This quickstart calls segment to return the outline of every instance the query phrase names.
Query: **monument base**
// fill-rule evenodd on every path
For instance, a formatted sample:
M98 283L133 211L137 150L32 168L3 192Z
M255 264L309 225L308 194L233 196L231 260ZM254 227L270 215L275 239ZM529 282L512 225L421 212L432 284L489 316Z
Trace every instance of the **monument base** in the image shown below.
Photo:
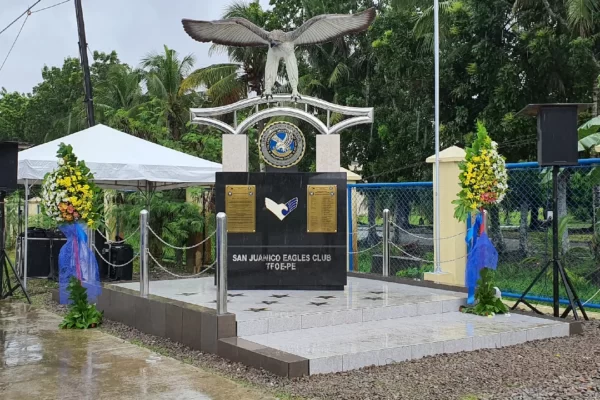
M343 290L347 282L346 271L347 246L346 239L346 173L248 173L224 172L216 174L216 212L226 212L228 216L228 287L233 290L252 289L330 290ZM243 196L254 198L246 201Z

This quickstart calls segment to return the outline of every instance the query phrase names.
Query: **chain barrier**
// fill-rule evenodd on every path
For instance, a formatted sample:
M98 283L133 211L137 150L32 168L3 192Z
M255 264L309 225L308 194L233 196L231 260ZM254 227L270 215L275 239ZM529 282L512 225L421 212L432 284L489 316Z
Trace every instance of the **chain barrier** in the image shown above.
M108 239L100 230L96 230L97 234L98 232L102 238L108 242L106 243L115 244L120 244L124 243L133 237L138 233L140 228L139 229L139 225L136 230L134 232L124 239L123 240L115 241Z
M133 258L129 261L123 264L117 265L119 264L114 264L105 259L100 252L96 247L94 243L92 246L98 256L108 265L114 268L121 268L126 266L132 262L138 257L139 257L139 253L135 254Z
M216 234L216 230L214 231L202 241L194 245L190 246L184 246L180 247L173 245L170 244L164 240L149 226L148 225L148 230L163 244L171 248L178 250L187 250L196 248L205 243L210 239Z
M177 278L183 279L199 277L215 267L216 263L216 261L212 264L208 266L205 270L197 274L189 275L179 275L174 273L170 271L165 267L160 264L152 254L148 251L147 253L150 258L161 270L170 275Z
M373 246L369 248L365 249L355 252L349 252L349 254L359 254L364 253L373 249L377 247L382 245L383 243L383 241L379 241L378 243Z
M600 290L598 290L595 294L582 304L584 307L587 304L592 300L599 294L600 294Z
M431 241L435 241L437 239L434 237L426 237L417 235L410 232L401 227L393 222L391 222L391 225L403 232L409 235L419 239L427 240ZM465 231L451 236L438 238L440 239L438 240L445 240L455 238L461 236L466 236L467 232L468 231Z
M374 228L381 227L383 226L381 225L373 224L373 225L366 227L360 226L362 229L366 230L370 230Z
M398 250L407 256L411 258L411 260L429 263L433 263L436 261L432 260L428 260L420 258L409 253L402 249L401 247L390 241L389 243ZM440 264L448 263L456 261L467 258L472 252L471 250L471 253L466 254L463 256L455 258L455 259L440 261Z

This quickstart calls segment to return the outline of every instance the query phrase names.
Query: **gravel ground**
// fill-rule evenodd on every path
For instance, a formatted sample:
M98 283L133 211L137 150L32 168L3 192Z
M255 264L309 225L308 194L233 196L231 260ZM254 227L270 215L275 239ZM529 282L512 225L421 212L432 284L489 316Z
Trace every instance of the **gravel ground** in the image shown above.
M584 323L584 334L571 337L532 342L513 347L438 356L381 367L372 367L350 372L315 376L292 380L274 376L268 373L226 361L218 357L192 350L175 342L142 333L122 324L106 320L100 329L118 337L149 348L155 351L247 384L267 389L283 398L368 400L391 399L429 400L446 399L469 400L538 399L600 399L600 322L594 321ZM65 308L52 303L48 294L41 290L34 296L34 303L60 314L64 313Z

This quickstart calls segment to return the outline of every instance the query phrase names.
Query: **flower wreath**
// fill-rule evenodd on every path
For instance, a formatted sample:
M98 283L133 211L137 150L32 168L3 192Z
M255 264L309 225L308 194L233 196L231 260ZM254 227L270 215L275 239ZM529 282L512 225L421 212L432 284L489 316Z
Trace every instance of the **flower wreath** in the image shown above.
M499 204L505 196L508 188L508 177L505 164L505 159L497 152L498 144L491 140L483 123L477 122L477 136L471 147L467 147L465 160L459 164L460 172L459 177L462 190L458 194L458 199L452 202L456 205L454 216L460 221L465 222L472 212L490 205Z
M85 223L90 227L94 225L98 219L98 215L94 208L93 200L97 189L93 182L93 175L86 166L84 161L78 161L73 151L72 146L61 143L57 154L59 167L45 176L42 187L42 201L45 214L55 220L58 224Z

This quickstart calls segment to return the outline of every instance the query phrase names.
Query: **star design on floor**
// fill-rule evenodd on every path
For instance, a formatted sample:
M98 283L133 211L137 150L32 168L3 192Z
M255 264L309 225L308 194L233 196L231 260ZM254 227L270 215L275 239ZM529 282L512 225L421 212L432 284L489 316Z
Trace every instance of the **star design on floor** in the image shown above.
M245 295L242 293L238 293L240 294L228 294L229 297L241 297Z
M368 293L379 295L385 293L382 291L372 291Z
M326 299L326 300L329 299L335 298L335 296L323 295L325 296L317 296L317 298Z
M372 301L379 300L383 300L383 298L381 297L366 297L363 299L368 300L374 300Z
M310 302L311 305L319 306L327 304L327 302Z
M289 297L289 295L285 294L280 295L274 294L269 297L281 299L282 298Z
M199 293L195 292L193 293L179 293L178 295L186 296L190 296L198 294Z
M263 304L269 305L274 304L279 302L276 301L262 301Z
M245 311L257 312L260 312L267 311L267 308L251 308Z

